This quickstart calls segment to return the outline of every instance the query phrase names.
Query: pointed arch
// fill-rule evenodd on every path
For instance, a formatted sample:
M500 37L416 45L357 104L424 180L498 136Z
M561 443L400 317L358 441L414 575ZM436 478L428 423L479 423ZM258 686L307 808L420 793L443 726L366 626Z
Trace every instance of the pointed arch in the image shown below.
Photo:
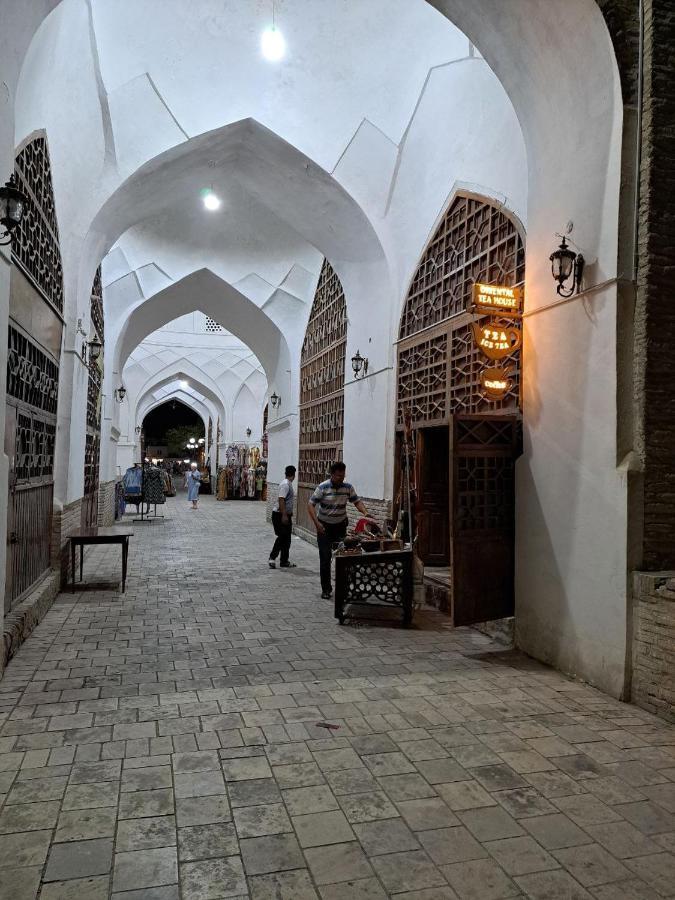
M399 329L397 395L397 425L401 429L405 410L409 408L414 427L448 423L455 414L517 410L520 405L520 350L516 351L502 362L509 368L511 387L504 400L488 401L481 392L480 374L487 364L475 343L471 327L473 317L468 313L473 283L523 284L525 276L525 248L523 227L514 216L490 198L467 192L457 192L426 247L411 281L401 316ZM516 325L510 320L499 316L498 321L505 325Z

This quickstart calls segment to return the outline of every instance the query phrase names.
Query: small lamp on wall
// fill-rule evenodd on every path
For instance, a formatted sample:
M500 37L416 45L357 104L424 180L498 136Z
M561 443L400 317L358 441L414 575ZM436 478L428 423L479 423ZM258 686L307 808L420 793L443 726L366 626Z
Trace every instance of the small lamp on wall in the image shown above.
M362 357L359 350L357 350L356 354L352 357L351 362L355 378L367 376L369 359Z
M558 283L556 289L559 296L567 298L580 291L584 265L584 257L569 248L565 237L563 236L560 246L550 255L553 279ZM569 287L564 286L572 276L572 281Z
M281 397L274 392L271 396L270 399L273 408L277 408L280 407L281 401Z
M0 233L0 245L9 245L12 240L14 231L20 223L25 213L28 203L28 198L16 185L15 175L13 173L4 186L0 188L0 225L3 229Z
M126 388L121 384L120 387L114 391L115 398L119 403L123 402L126 395Z
M138 435L140 435L142 429L140 425L137 425L135 428L135 433Z
M252 432L251 428L249 426L246 430L246 437L250 439Z
M89 365L95 364L100 357L103 344L96 338L95 338L88 342L88 351ZM85 354L84 359L86 365L86 356Z

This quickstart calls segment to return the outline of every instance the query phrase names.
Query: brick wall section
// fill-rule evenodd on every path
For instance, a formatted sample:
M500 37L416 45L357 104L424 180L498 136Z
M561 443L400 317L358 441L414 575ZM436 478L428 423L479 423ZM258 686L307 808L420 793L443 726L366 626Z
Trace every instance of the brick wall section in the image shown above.
M114 508L115 502L115 481L112 481L100 484L99 488L98 503L98 526L113 526L115 521L114 516L115 512Z
M638 705L671 722L675 722L675 572L654 574L636 573L634 591L635 600L634 623L632 700Z
M66 586L70 573L70 564L68 540L69 535L81 528L81 498L58 510L54 509L52 524L51 567L61 572L61 586Z
M643 127L638 249L639 253L636 316L636 388L641 391L642 414L642 453L644 468L644 528L642 568L651 571L675 569L675 397L672 378L675 341L675 303L672 298L675 273L675 78L672 73L675 48L675 4L670 0L645 0L645 21Z

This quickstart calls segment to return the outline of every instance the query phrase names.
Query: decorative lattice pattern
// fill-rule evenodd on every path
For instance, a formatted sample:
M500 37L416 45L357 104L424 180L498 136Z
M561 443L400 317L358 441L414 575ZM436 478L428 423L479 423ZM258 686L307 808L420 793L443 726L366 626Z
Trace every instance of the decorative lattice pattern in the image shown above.
M7 394L15 399L32 407L54 415L57 409L59 366L47 354L25 335L10 325L8 329Z
M104 343L104 322L103 299L101 275L101 269L100 265L96 272L92 288L90 308L91 320L99 340Z
M467 414L485 411L487 407L492 411L518 409L520 402L520 350L515 352L498 363L508 369L512 382L512 386L503 399L498 401L486 401L480 390L480 374L486 364L485 358L476 346L471 327L468 322L452 329L450 334L451 348L452 375L449 385L449 406L454 414ZM518 325L515 319L499 318L497 321L504 325ZM487 320L480 316L476 321L481 322Z
M101 419L101 397L102 375L100 367L96 364L92 364L89 369L87 396L87 428L96 431L100 431Z
M332 463L338 460L335 448L319 449L313 448L304 450L301 446L299 453L299 469L298 482L305 485L310 489L325 479Z
M524 248L513 222L497 207L480 199L458 196L448 211L427 247L412 281L401 322L400 338L407 337L463 311L470 301L473 284L477 281L485 283L516 284L524 281Z
M40 292L59 312L63 313L63 278L58 227L55 209L50 164L45 137L37 137L26 145L15 158L15 173L19 187L29 197L29 204L20 225L15 230L12 245L13 259Z
M398 606L402 606L404 594L404 580L405 572L403 560L390 560L386 562L375 562L365 565L359 560L360 565L346 567L346 592L345 603L364 603L371 601L378 603L388 603Z
M514 285L524 282L524 245L516 225L493 203L473 197L457 196L427 247L412 281L402 316L399 337L401 341L398 356L398 426L402 426L404 408L411 408L413 425L448 422L454 415L518 410L520 400L520 352L516 352L504 361L512 380L512 388L501 401L489 401L483 396L480 386L480 373L488 363L475 344L470 325L471 318L467 313L474 282ZM502 325L516 324L513 319L497 318Z
M97 494L99 485L100 436L96 434L87 433L85 443L84 495L87 496Z
M457 484L456 488L457 506L456 524L459 531L508 531L513 527L514 459L505 456L463 456L457 460Z
M301 356L300 435L300 465L299 484L309 488L326 477L330 463L341 458L344 420L344 383L347 321L344 293L338 277L328 262L324 260L307 327Z
M205 331L209 333L218 333L224 331L223 327L219 323L209 316L205 316Z
M16 440L16 461L14 472L18 483L52 480L53 472L56 428L55 423L47 421L40 416L27 411L17 413Z
M402 410L406 407L411 408L413 422L442 421L447 417L446 403L447 387L447 352L448 342L446 334L441 334L401 351L399 355L399 369L398 396L402 422Z

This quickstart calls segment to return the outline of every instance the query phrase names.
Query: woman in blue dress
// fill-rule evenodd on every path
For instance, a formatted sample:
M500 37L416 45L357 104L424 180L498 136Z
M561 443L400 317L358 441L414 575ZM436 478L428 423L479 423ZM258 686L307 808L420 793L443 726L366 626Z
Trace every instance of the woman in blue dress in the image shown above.
M188 492L188 500L192 502L192 509L197 509L198 507L199 490L201 482L201 474L197 467L197 463L193 462L192 461L190 470L185 475Z

